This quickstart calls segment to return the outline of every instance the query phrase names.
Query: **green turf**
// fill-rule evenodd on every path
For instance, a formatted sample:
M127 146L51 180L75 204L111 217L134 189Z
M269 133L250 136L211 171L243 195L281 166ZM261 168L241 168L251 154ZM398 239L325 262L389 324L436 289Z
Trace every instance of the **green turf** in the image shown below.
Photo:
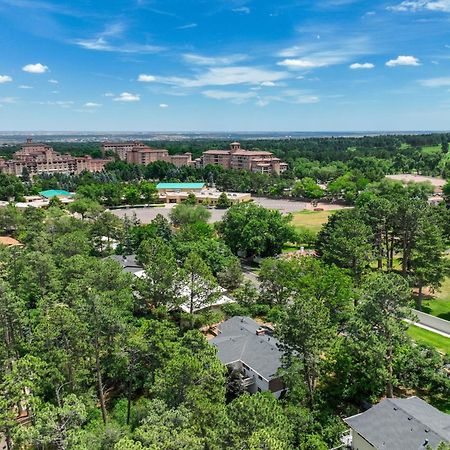
M440 290L436 294L436 295L423 301L423 306L422 308L423 312L439 317L446 320L450 320L450 278L446 278Z
M435 348L442 353L450 355L450 338L446 338L446 337L413 325L411 325L408 330L408 333L413 340L420 344L426 345Z
M324 224L328 221L329 216L335 212L333 211L303 211L293 214L292 223L297 230L307 229L315 233L319 232Z
M437 146L426 146L422 147L422 153L425 154L430 154L439 153L442 151L440 145L435 145Z

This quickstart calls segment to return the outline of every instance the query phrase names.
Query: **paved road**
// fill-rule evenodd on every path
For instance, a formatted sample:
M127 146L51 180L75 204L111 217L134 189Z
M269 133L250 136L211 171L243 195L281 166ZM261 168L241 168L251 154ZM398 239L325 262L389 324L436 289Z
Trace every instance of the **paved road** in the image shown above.
M431 331L433 331L450 338L450 321L445 320L413 309L414 314L418 317L418 324L422 325Z
M258 276L253 272L254 268L246 265L242 265L242 271L244 278L251 282L259 291L260 285L260 281L258 280Z
M420 327L439 334L448 338L450 338L450 321L445 320L413 309L413 313L418 317L418 321L415 324ZM257 274L254 273L255 268L244 264L242 266L242 270L244 277L248 280L259 290L260 284Z

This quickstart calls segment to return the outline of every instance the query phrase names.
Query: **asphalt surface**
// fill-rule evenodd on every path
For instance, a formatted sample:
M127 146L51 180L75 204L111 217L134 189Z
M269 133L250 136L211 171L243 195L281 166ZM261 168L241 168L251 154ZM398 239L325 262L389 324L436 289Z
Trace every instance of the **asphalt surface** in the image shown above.
M139 208L135 208L111 210L113 214L121 218L126 216L131 217L135 214L138 219L144 224L148 224L159 214L163 215L164 217L169 218L169 214L174 204L167 204L161 207ZM253 197L254 202L268 209L276 209L283 213L291 213L307 209L311 209L310 204L306 202L284 199L270 199L259 197ZM221 220L227 210L210 209L211 215L210 222L213 223Z
M414 314L418 317L417 325L423 325L431 331L437 332L442 335L446 335L450 339L450 321L445 320L413 309Z

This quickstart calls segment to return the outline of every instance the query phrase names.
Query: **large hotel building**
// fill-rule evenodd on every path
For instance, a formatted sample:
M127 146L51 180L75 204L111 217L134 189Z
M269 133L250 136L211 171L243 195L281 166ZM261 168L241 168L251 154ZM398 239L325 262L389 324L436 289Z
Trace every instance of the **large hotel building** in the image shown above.
M119 159L131 164L138 164L147 165L156 161L164 161L169 162L178 167L189 165L194 165L191 152L179 155L170 155L167 149L157 149L151 148L140 142L122 143L111 143L107 142L102 144L102 153L104 156L110 153L116 155Z
M106 143L102 144L102 151L104 156L110 153L117 155L119 159L126 161L130 163L146 165L159 160L167 161L178 167L189 165L188 166L204 167L210 164L219 165L227 169L245 170L257 173L279 174L287 170L288 165L275 156L270 152L257 150L253 151L243 150L239 142L233 142L228 150L209 150L204 152L201 158L192 161L192 154L188 153L177 155L170 155L166 149L154 149L149 147L142 143L136 142L131 143Z
M4 173L19 176L23 174L25 169L31 176L46 173L55 173L78 174L84 171L94 172L98 172L102 171L105 165L112 160L106 159L95 159L89 156L79 157L72 156L68 154L62 154L55 152L51 146L41 143L35 143L29 138L26 143L22 145L21 149L13 154L13 159L7 160L0 158L0 171Z
M202 162L203 167L210 164L220 165L225 168L230 169L251 171L256 173L279 174L287 170L288 165L275 156L271 152L255 150L251 151L242 149L241 144L237 142L232 142L229 150L209 150L203 153Z

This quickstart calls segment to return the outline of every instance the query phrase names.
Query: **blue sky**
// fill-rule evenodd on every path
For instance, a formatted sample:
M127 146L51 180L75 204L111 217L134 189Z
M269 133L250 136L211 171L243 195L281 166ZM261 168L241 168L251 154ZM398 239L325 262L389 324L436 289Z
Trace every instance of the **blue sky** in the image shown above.
M450 128L450 0L388 0L384 1L340 0L197 0L80 0L76 1L0 0L0 130L219 131L442 130Z

